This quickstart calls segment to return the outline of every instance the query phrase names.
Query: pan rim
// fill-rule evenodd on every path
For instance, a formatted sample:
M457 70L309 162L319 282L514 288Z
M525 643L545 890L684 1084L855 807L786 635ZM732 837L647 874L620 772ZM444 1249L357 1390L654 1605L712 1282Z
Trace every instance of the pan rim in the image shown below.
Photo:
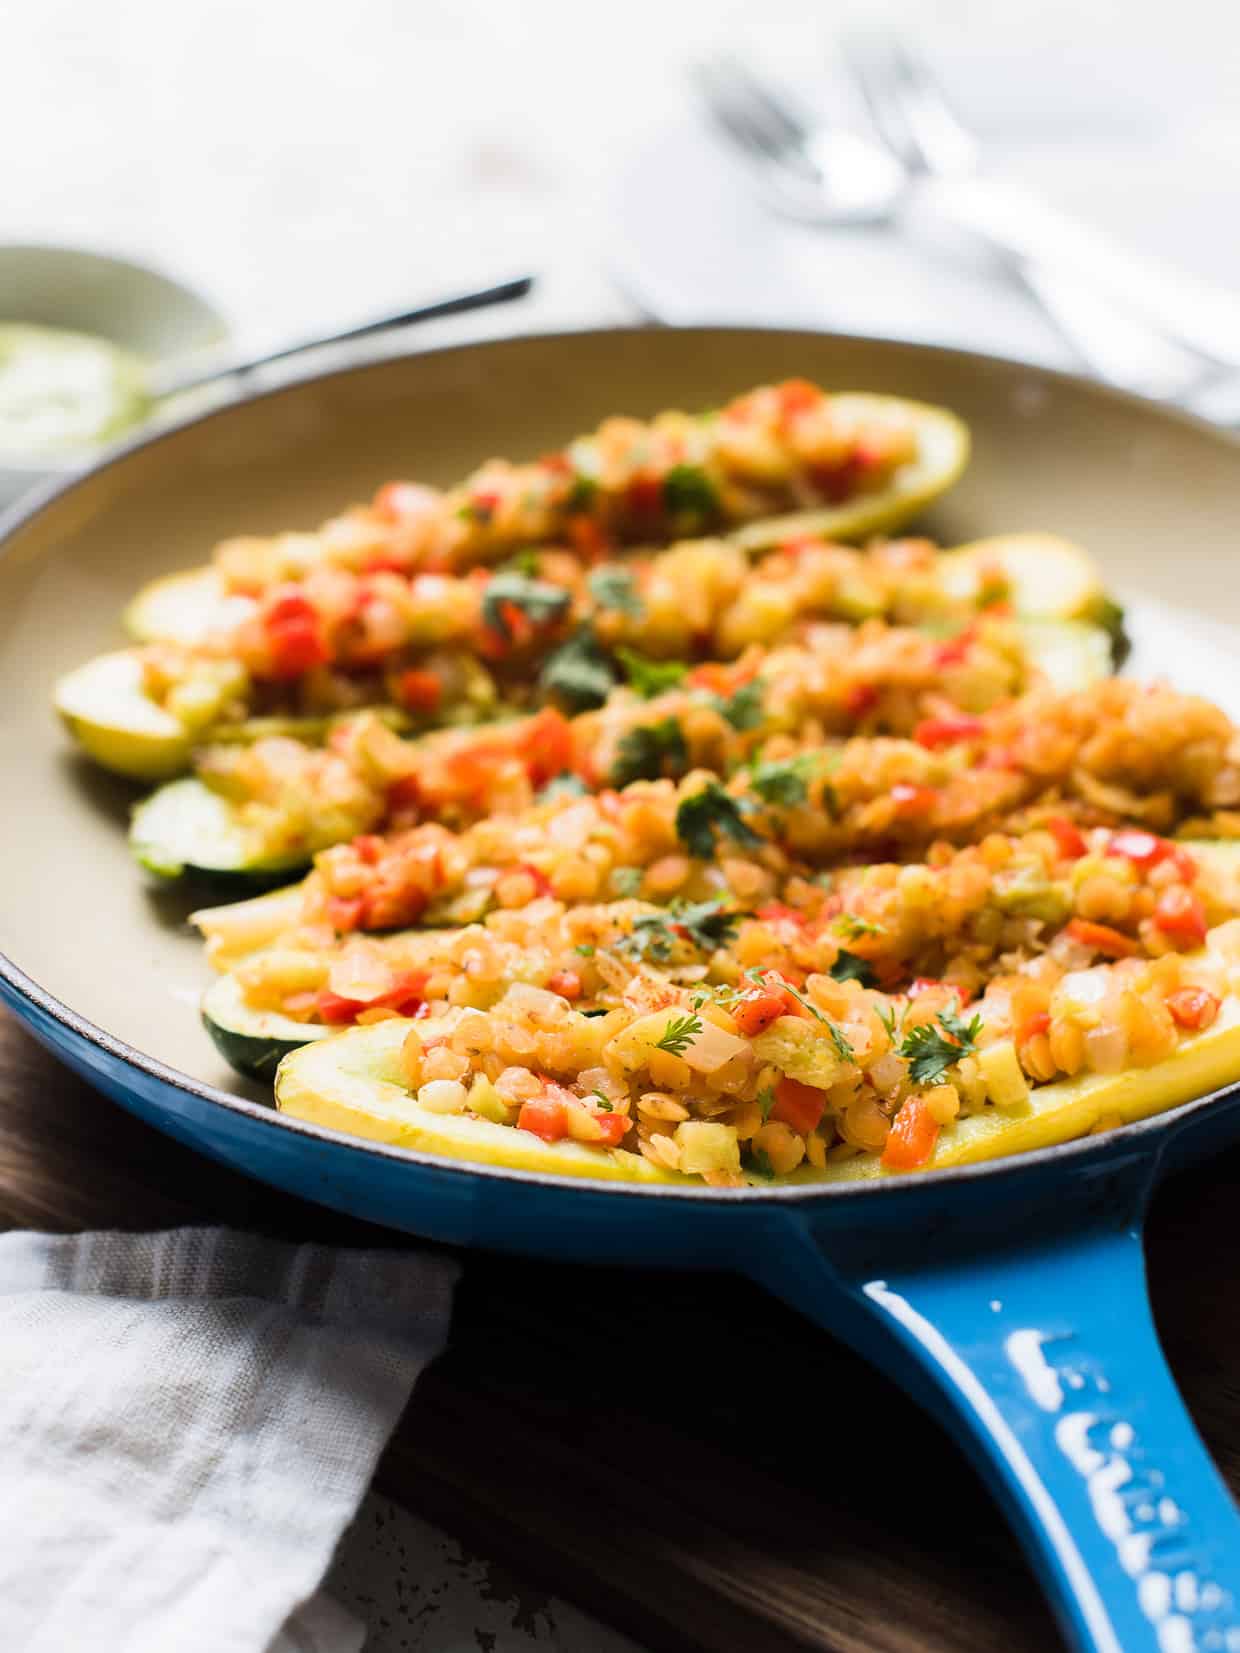
M1146 1149L1237 1089L1240 1082L1110 1132L986 1161L881 1180L822 1185L813 1183L721 1190L576 1177L442 1157L378 1142L283 1115L271 1105L254 1101L190 1076L108 1032L39 985L5 952L0 950L0 976L12 994L109 1059L172 1090L237 1114L253 1125L263 1125L370 1158L404 1164L447 1179L476 1178L534 1186L588 1199L606 1194L641 1199L671 1199L718 1206L800 1206L828 1200L910 1197L930 1189L1013 1177L1053 1164L1111 1157L1118 1149ZM1189 430L1227 450L1240 451L1240 437L1193 414L1066 371L986 352L879 336L772 326L702 324L654 329L641 325L571 328L460 342L426 350L406 350L284 378L279 384L238 397L112 447L87 469L50 480L0 514L0 557L9 554L17 535L63 498L137 455L252 405L297 395L308 387L362 376L425 358L563 344L592 338L648 336L655 332L731 338L755 336L859 346L1018 372Z

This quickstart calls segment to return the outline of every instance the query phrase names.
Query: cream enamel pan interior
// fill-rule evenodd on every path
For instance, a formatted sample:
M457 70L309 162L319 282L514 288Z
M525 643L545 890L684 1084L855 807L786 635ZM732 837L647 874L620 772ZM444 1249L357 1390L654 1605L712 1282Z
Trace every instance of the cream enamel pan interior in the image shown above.
M926 529L949 543L1000 530L1045 529L1079 539L1098 556L1109 582L1129 603L1136 649L1129 670L1166 674L1240 709L1240 443L1193 422L1073 379L993 359L900 344L785 331L618 331L521 339L413 356L311 380L222 411L133 448L14 519L0 553L0 766L4 779L0 951L47 992L111 1035L199 1080L245 1095L244 1083L223 1066L198 1022L197 1000L208 973L183 918L204 892L153 888L128 856L124 824L137 791L88 767L72 752L49 707L50 685L61 672L120 640L119 612L142 581L204 561L215 541L231 534L311 526L392 476L450 482L493 453L532 458L613 411L647 415L665 406L705 407L755 383L801 374L832 388L884 391L948 405L972 425L975 454L965 477L927 520Z

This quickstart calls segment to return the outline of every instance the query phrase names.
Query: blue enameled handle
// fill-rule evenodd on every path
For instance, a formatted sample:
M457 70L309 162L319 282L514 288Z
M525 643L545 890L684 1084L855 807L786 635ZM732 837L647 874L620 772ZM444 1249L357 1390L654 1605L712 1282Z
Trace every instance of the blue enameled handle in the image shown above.
M1146 1290L1140 1227L1108 1220L1012 1246L934 1259L934 1243L898 1246L883 1274L855 1273L828 1242L806 1233L796 1281L768 1279L785 1296L855 1342L942 1416L978 1462L1020 1532L1069 1637L1079 1648L1113 1653L1240 1653L1240 1522L1235 1505L1183 1405L1157 1342Z

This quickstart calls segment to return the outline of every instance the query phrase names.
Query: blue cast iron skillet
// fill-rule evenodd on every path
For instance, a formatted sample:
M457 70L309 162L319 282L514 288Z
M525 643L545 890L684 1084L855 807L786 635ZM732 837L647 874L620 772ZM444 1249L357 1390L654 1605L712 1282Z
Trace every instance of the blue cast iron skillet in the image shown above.
M60 1059L141 1118L216 1159L305 1198L415 1235L541 1257L734 1270L750 1276L872 1359L943 1420L976 1461L1024 1542L1070 1642L1098 1653L1237 1653L1240 1648L1240 1527L1232 1500L1187 1414L1160 1350L1147 1299L1141 1229L1150 1194L1161 1177L1240 1138L1240 1087L1231 1087L1138 1125L1009 1160L865 1185L711 1191L605 1184L453 1163L365 1142L276 1115L269 1107L188 1075L98 1026L31 978L16 957L0 957L0 997ZM1131 428L1176 426L1176 440L1218 445L1222 438L1093 387L989 359L874 341L720 332L619 334L517 341L454 353L479 383L518 369L537 395L538 372L603 352L604 367L645 351L669 358L664 375L717 350L722 391L746 383L735 363L771 360L770 376L795 370L852 388L896 388L912 366L921 382L1007 384L1025 395L1081 397L1104 418L1113 404ZM369 375L403 373L415 384L432 356L307 381L272 398L311 397L344 384L353 406ZM8 524L11 537L66 492L60 489ZM874 1459L896 1498L907 1468ZM989 526L1056 526L1052 477L1042 520ZM109 462L123 468L167 439L157 437ZM254 401L206 420L245 419ZM605 384L594 398L599 414L611 408ZM977 465L986 465L985 429L978 430ZM1236 508L1240 511L1240 462L1233 457Z

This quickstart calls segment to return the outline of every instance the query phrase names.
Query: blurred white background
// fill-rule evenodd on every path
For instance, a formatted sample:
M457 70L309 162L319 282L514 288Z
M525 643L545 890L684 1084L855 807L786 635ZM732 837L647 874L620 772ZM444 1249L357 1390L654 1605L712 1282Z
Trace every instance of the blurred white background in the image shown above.
M237 0L12 0L4 10L0 145L6 158L0 237L65 239L147 256L189 277L220 303L245 337L266 339L527 265L544 275L537 303L489 318L488 328L602 321L632 313L615 282L677 284L677 307L715 314L788 304L777 280L772 295L729 285L729 249L739 252L744 230L700 232L705 196L745 193L745 179L712 147L713 187L701 184L704 127L685 84L688 60L721 43L794 82L827 113L849 116L846 92L831 75L832 34L849 19L875 17L875 5L789 0L634 0L625 8L589 7L567 0ZM1240 245L1232 184L1240 178L1240 8L1231 0L1185 0L1173 8L1134 0L924 0L898 7L1004 168L1145 248L1183 256L1202 273L1240 285ZM837 242L839 280L801 279L796 309L812 299L815 321L848 325L874 319L848 300L856 236ZM915 291L905 331L925 331L938 299ZM1036 331L1016 342L1045 355Z

